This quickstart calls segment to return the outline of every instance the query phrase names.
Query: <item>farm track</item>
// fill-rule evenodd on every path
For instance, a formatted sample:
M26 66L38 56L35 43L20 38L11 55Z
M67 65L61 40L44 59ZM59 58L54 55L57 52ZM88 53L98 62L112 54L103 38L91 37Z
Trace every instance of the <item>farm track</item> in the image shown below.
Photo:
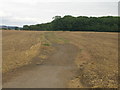
M74 70L75 72L76 68L74 61L76 57L78 50L78 48L73 45L68 43L62 44L58 44L50 40L52 44L52 47L54 47L54 51L50 55L46 55L49 57L43 62L45 63L39 64L41 61L39 57L39 53L35 58L34 56L33 60L31 60L34 62L29 65L20 69L19 70L17 73L21 73L20 74L7 82L3 84L3 88L28 88L26 87L33 88L67 88L68 86L68 81L72 79L74 75ZM18 72L21 71L22 71L22 73ZM49 35L49 34L50 33L46 34ZM48 40L50 39L48 38L47 38ZM49 38L52 39L54 38ZM44 51L43 52L44 54ZM12 74L11 75L12 77Z
M3 87L8 88L12 88L10 87L17 88L28 88L26 87L33 88L66 88L67 86L68 79L69 80L71 80L75 66L73 61L74 61L77 51L77 48L72 45L68 44L64 44L66 45L56 45L56 51L53 55L49 56L49 58L45 64L41 65L32 66L32 69L31 66L29 70L25 70L23 73L16 77L12 80L11 80L7 83L3 85Z

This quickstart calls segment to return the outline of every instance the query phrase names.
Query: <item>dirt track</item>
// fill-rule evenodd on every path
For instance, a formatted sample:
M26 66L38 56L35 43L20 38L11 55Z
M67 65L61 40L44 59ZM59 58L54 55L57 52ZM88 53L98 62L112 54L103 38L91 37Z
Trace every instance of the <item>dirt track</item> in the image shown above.
M74 71L76 67L74 63L74 60L77 54L78 50L78 48L71 44L59 44L61 45L55 44L55 45L53 44L55 48L55 51L51 54L53 55L49 55L49 59L44 62L44 64L37 65L35 64L41 61L38 59L34 60L34 63L29 66L28 67L26 71L24 68L24 72L21 74L3 85L3 87L8 88L28 88L26 87L33 88L67 88L68 86L67 84L69 80L71 80L73 77ZM40 56L35 56L38 57ZM28 69L29 67L29 71Z

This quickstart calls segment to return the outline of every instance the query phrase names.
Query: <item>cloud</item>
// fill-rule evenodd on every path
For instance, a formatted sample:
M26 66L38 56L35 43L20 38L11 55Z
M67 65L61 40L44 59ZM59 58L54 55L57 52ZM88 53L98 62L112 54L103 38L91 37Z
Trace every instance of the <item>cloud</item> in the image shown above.
M41 2L119 2L119 0L2 0L2 2L6 2L11 3L9 2L14 3L22 3L33 4Z
M5 25L14 25L12 26L17 25L21 26L25 24L33 24L38 23L39 19L40 18L32 18L18 17L10 17L6 16L8 17L2 17L2 24Z
M48 0L2 0L3 5L0 5L0 18L2 18L2 24L11 25L16 25L21 26L25 24L31 24L44 23L52 21L52 17L56 16L57 15L65 16L63 15L83 16L96 16L117 15L118 13L118 3L113 2L76 2L74 1L78 1L78 0L72 0L74 2L67 2L69 0L67 0L59 2L60 0L49 0L53 2L49 2L48 4ZM83 0L86 1L88 0ZM94 0L97 1L99 0ZM114 1L116 0L111 0ZM106 1L108 0L104 0ZM54 1L58 1L56 2ZM1 25L1 21L0 23Z

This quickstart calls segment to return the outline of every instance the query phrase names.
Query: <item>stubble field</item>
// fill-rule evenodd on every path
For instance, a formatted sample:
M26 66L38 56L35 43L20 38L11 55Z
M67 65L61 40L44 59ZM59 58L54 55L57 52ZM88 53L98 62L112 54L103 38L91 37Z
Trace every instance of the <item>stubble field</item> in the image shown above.
M40 86L41 85L36 86L37 87L41 88L42 87L52 87L52 88L56 87L79 88L117 88L118 86L118 34L116 33L100 32L77 32L59 31L57 32L53 31L49 32L45 31L3 31L2 34L2 54L3 59L2 63L3 81L3 87L15 87L12 82L17 82L18 87L25 87L30 86L35 88L36 83L41 83L44 85ZM24 78L28 71L29 75L31 71L31 73L35 73L32 78L36 78L41 79L42 76L43 80L42 81L40 80L30 84L30 80ZM26 86L20 84L25 81L28 82ZM49 78L48 81L43 77L49 77L49 76L53 76L51 79ZM56 82L58 83L58 84L59 85L54 86ZM51 86L50 84L46 82L51 81ZM59 83L65 83L64 85L59 84ZM38 71L40 75L37 75ZM47 76L47 74L52 74L48 76ZM27 77L31 79L31 76ZM18 79L22 79L23 77L23 81ZM34 68L38 68L36 69L34 71ZM59 72L57 73L54 72Z

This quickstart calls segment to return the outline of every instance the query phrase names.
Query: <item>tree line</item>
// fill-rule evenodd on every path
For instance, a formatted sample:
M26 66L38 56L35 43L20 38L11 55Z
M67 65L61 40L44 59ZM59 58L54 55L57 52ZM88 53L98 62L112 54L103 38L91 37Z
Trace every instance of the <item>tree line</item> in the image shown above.
M92 17L82 16L74 17L70 15L67 15L63 17L59 16L56 16L52 19L54 20L48 23L45 23L33 25L25 25L23 26L23 30L29 30L44 31L92 31L107 32L117 32L119 31L119 27L117 26L120 26L118 22L119 22L119 17L117 16L110 16L96 17Z

